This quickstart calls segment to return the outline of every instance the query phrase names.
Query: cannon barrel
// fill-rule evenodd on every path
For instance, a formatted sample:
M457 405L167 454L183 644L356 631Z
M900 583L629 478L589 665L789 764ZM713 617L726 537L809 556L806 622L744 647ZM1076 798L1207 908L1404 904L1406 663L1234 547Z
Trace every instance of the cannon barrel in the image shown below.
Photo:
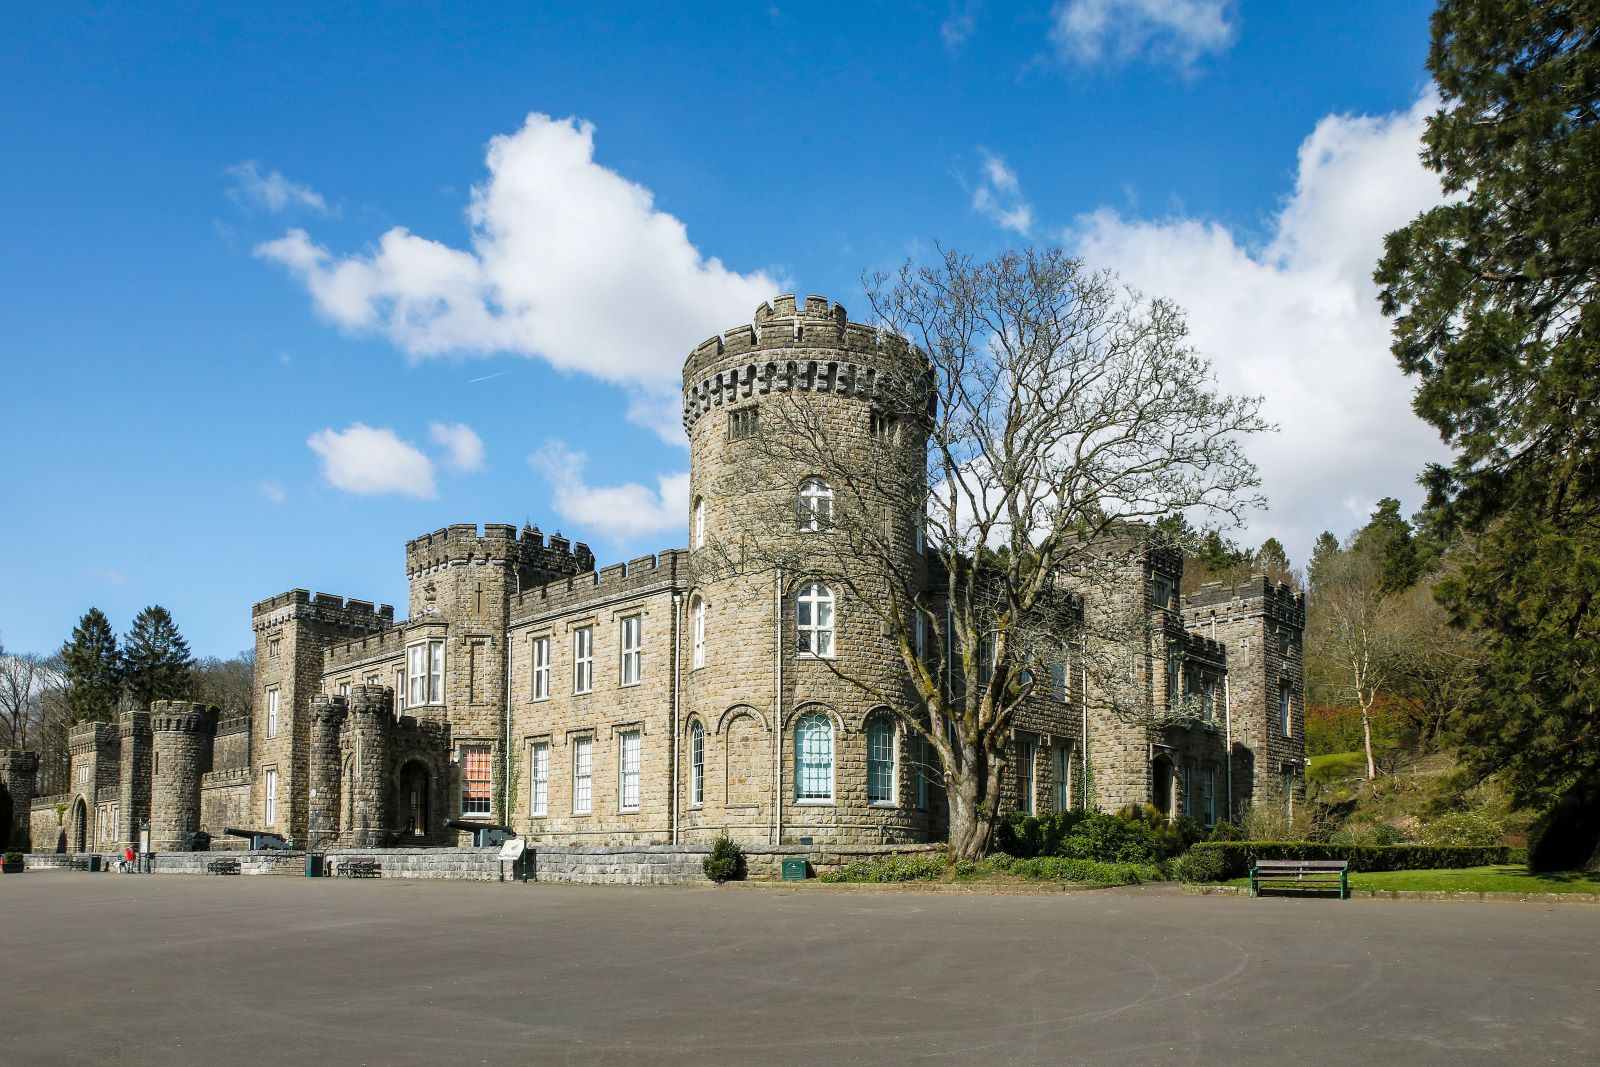
M248 830L233 828L224 828L224 835L248 839L253 839L258 836L267 835L277 836L273 831L262 831Z

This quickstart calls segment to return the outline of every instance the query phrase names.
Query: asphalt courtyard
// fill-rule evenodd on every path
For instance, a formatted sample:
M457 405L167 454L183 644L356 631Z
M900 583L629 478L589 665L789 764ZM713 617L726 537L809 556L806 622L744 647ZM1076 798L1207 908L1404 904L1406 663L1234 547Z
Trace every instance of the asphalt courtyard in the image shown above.
M0 878L0 1063L562 1063L1305 1063L1426 1064L1592 1062L1600 1041L1600 906L1544 904L1187 897L1166 887L1029 895L880 893L742 888L643 888L255 877L132 876L39 871Z

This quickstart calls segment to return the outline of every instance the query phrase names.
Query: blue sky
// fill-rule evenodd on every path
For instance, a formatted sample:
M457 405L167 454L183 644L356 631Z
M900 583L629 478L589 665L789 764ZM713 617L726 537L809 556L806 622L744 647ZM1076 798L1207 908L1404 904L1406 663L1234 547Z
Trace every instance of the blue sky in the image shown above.
M673 382L690 345L749 318L759 300L782 291L825 294L864 314L860 274L927 255L935 240L982 256L1025 243L1061 244L1188 308L1194 337L1228 388L1265 394L1281 433L1254 446L1272 508L1238 537L1280 536L1300 561L1318 530L1349 531L1383 494L1419 503L1414 474L1441 449L1409 411L1409 388L1389 360L1368 277L1385 233L1438 199L1437 185L1416 163L1416 138L1431 103L1424 66L1429 4L1401 0L1323 4L1168 0L803 5L357 5L36 5L0 13L0 202L5 206L0 341L7 401L0 431L8 473L1 524L0 638L9 650L53 650L92 604L123 630L144 604L166 604L200 655L228 655L250 645L249 604L295 585L404 605L403 540L451 522L529 522L589 542L603 562L684 543L686 449L672 426Z

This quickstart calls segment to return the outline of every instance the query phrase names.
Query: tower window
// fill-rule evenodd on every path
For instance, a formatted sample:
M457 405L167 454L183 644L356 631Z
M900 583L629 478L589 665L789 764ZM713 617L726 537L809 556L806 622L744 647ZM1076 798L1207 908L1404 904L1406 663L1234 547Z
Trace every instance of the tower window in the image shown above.
M592 691L593 667L593 627L585 626L573 631L574 669L574 694L584 694Z
M729 438L736 440L754 437L758 431L758 409L754 404L745 407L732 410L729 414Z
M691 769L690 800L691 806L699 807L704 801L705 731L701 722L695 721L690 727L690 761Z
M894 723L881 714L872 721L868 728L867 793L868 802L872 804L894 804L896 748Z
M834 596L829 586L813 582L802 587L797 602L797 650L801 655L816 657L832 657L834 644Z
M704 667L706 662L706 606L704 600L697 597L695 601L692 614L693 618L693 656L692 663L694 668Z
M802 531L817 532L831 525L833 517L833 491L825 480L818 478L809 478L800 485L798 497L798 526Z
M796 776L796 796L799 801L830 801L833 797L833 734L832 721L824 713L813 713L800 719L796 726L795 746Z
M703 547L705 542L705 503L703 498L697 498L693 506L692 527L693 532L692 543L694 548Z
M896 440L898 427L898 420L893 416L883 412L874 410L869 415L869 435L876 440L887 443L892 443Z
M642 680L642 616L634 615L624 618L621 622L621 685L637 685Z
M545 700L550 696L551 650L551 639L547 636L536 638L533 642L533 700Z

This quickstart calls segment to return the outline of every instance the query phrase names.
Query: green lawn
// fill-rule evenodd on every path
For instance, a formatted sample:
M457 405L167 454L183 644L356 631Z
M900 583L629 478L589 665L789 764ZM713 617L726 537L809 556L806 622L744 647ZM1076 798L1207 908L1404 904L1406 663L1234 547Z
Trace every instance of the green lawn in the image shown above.
M1534 874L1521 865L1501 865L1460 869L1416 870L1385 872L1354 872L1348 877L1352 891L1369 890L1498 892L1519 893L1600 893L1600 874L1577 872ZM1226 884L1248 887L1251 881L1246 877L1232 880Z
M1331 782L1365 774L1365 753L1358 751L1317 755L1311 757L1307 773L1308 779L1315 781Z

